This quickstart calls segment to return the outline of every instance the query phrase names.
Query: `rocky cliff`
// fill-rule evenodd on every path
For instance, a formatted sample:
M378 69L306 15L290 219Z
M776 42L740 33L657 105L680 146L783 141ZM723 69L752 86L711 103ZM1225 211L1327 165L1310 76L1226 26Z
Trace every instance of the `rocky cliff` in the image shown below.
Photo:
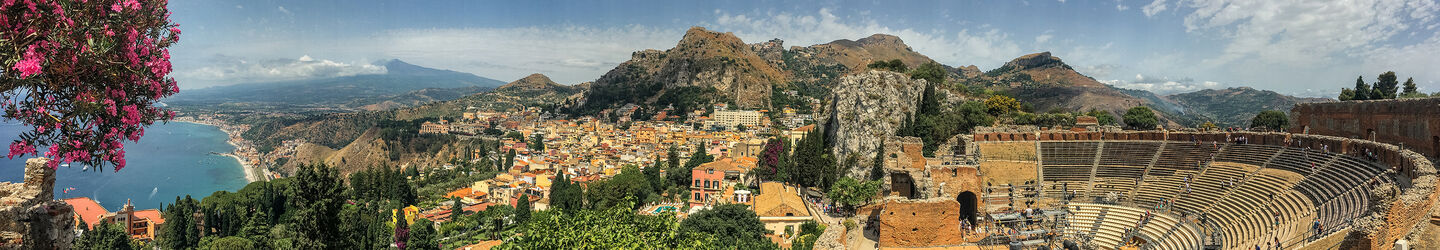
M874 158L875 152L883 142L883 138L891 137L896 133L904 120L915 112L917 101L924 90L927 81L911 79L907 74L884 71L869 71L841 78L833 89L827 114L834 122L828 130L832 130L834 138L831 138L834 143L833 154L839 159L844 159L851 154L857 154L864 162ZM863 176L867 168L847 173L853 177Z
M633 53L632 58L603 75L594 82L582 105L584 111L594 111L628 103L654 103L667 93L686 87L695 87L706 91L707 97L716 100L732 101L741 108L763 108L768 106L770 93L773 85L783 83L784 77L780 70L733 34L710 31L700 27L692 27L675 47L664 51L648 50Z

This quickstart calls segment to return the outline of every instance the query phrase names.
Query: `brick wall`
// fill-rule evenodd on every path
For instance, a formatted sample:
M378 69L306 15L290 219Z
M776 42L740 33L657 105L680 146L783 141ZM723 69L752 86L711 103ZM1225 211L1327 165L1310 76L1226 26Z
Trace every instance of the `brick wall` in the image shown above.
M1440 98L1335 102L1300 104L1291 109L1292 132L1303 133L1308 129L1308 134L1318 134L1367 139L1404 146L1429 157L1440 157Z

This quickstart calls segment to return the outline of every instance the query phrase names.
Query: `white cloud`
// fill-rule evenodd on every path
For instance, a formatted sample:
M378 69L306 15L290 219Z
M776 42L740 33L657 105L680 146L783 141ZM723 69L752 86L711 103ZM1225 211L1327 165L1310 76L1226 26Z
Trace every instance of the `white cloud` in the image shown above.
M278 11L285 14L289 15L293 15L292 14L289 10L282 6L278 6Z
M1024 53L1016 42L1010 39L1010 35L1000 30L982 25L973 29L965 29L952 33L933 30L898 29L879 24L878 20L867 18L837 17L828 9L822 9L813 15L781 13L760 17L732 14L717 10L716 24L708 25L711 30L731 31L744 40L751 43L777 38L784 40L787 45L802 46L825 43L839 39L857 39L876 34L888 34L900 37L915 50L947 65L966 65L975 64L983 68L994 68Z
M1054 36L1048 33L1046 33L1035 37L1035 43L1040 44L1038 43L1043 43L1047 42L1054 37Z
M1123 2L1123 0L1115 0L1116 4L1116 9L1119 11L1124 11L1129 9L1129 6L1125 5Z
M1361 54L1377 43L1385 41L1413 26L1421 26L1431 23L1435 16L1436 8L1433 0L1371 0L1349 1L1282 1L1260 0L1190 0L1179 4L1180 8L1188 8L1194 11L1185 17L1184 23L1188 32L1211 34L1228 39L1229 43L1218 56L1206 61L1210 64L1224 64L1239 60L1254 59L1264 63L1279 63L1297 65L1328 61L1338 57Z
M1189 78L1172 79L1168 77L1162 77L1146 76L1142 74L1137 74L1134 80L1098 80L1101 82L1119 88L1145 90L1161 95L1165 95L1190 92L1207 89L1213 89L1222 88L1223 85L1214 81L1199 81Z
M191 88L252 82L264 82L370 74L383 74L387 70L382 66L378 66L365 63L349 63L313 58L307 54L297 59L268 59L254 60L238 57L217 55L204 66L191 70L182 71L175 73L175 77L184 81L194 80L198 82L188 84L186 88Z
M1152 17L1160 12L1168 9L1168 7L1165 0L1155 0L1142 8L1142 12L1148 17Z
M1061 3L1065 3L1067 1L1065 0L1057 0Z

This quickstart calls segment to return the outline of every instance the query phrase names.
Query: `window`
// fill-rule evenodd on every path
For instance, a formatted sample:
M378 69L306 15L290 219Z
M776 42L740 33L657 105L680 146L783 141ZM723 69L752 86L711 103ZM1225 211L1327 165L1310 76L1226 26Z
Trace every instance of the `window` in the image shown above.
M694 186L696 187L700 187L701 185L701 181L699 180L694 180Z

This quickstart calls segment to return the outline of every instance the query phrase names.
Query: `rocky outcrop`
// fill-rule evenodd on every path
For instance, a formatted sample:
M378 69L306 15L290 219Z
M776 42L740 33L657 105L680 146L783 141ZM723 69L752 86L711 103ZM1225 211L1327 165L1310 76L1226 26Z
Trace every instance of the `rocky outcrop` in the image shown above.
M1038 53L1030 54L1019 57L1005 64L1005 67L1008 67L1019 70L1039 68L1053 66L1062 66L1067 67L1058 57L1052 56L1050 52L1047 51Z
M692 27L674 48L665 51L647 50L633 53L632 58L603 75L594 83L584 100L588 110L602 109L629 103L652 103L668 91L686 87L697 87L703 89L715 89L715 99L730 99L742 108L768 108L770 93L773 85L783 83L785 78L779 69L758 54L756 50L731 33L713 32L700 27ZM768 47L779 48L779 43Z
M56 201L53 194L55 178L55 170L46 166L48 160L44 158L33 158L26 161L24 183L0 183L0 219L0 245L0 249L68 249L75 236L71 230L74 224L73 207L62 201Z
M825 129L833 131L833 155L842 160L852 154L857 154L862 160L867 161L874 158L875 152L885 138L893 136L906 118L913 115L917 101L922 93L926 84L925 80L915 80L904 74L886 71L871 71L843 77L832 90L831 105L826 115L835 121ZM851 177L861 177L867 172L863 170L852 170Z

